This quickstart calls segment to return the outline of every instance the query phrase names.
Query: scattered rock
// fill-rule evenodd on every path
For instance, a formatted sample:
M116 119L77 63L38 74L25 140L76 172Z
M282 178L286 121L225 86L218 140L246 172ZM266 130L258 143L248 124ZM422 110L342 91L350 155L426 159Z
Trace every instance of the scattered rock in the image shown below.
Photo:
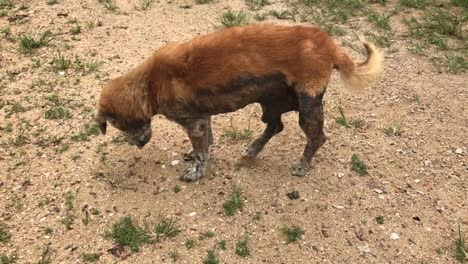
M173 160L171 163L172 166L175 166L180 163L180 160Z
M198 213L194 212L192 212L188 215L192 217L196 215Z
M116 257L122 259L120 260L124 260L127 258L132 254L130 253L125 251L125 247L124 246L119 244L108 250L108 252L115 256Z
M391 233L390 235L390 239L392 240L396 240L400 239L399 235L395 233Z
M340 179L344 177L346 175L343 173L337 173L338 178L340 178Z
M366 245L359 246L357 247L360 252L363 253L370 253L371 251L368 244L364 244Z
M335 208L340 210L345 208L343 207L345 206L338 205L331 205Z
M425 166L427 167L432 165L432 161L430 160L425 160L424 163Z
M463 149L461 148L456 148L455 153L461 155L463 154Z
M289 199L294 200L299 199L300 197L299 192L297 191L292 191L292 192L285 194L287 195Z
M375 191L377 194L381 194L384 192L382 190L378 189L374 189L374 193Z

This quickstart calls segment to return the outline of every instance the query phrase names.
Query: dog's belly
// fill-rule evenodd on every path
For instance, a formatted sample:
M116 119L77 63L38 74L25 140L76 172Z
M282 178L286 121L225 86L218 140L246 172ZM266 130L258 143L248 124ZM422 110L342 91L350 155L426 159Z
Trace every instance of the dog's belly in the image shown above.
M238 110L252 103L260 103L270 108L283 112L297 110L297 96L293 86L288 85L285 76L278 72L264 76L258 77L246 75L234 79L226 85L212 89L198 89L196 95L192 101L188 103L169 103L163 106L160 112L170 119L175 119L196 118L231 112Z

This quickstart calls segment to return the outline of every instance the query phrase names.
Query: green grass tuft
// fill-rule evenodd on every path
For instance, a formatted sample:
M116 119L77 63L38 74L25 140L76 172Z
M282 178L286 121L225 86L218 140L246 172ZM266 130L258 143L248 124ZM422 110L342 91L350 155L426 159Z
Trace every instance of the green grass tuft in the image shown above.
M231 9L226 10L228 11L222 13L220 17L220 21L223 27L230 27L244 25L248 23L247 13L243 11L236 12Z
M8 230L5 224L0 223L0 243L5 244L9 243L11 240L12 235L11 234Z
M359 158L356 154L353 154L351 160L351 170L356 172L361 176L367 175L368 173L367 169L367 165L361 160Z
M235 253L238 255L242 257L246 257L250 255L250 250L248 240L249 239L245 238L244 239L237 242L235 246Z
M257 11L263 8L264 6L269 4L268 0L245 0L245 2L250 11Z
M86 263L91 263L99 261L101 254L97 253L85 253L81 254L81 259Z
M12 264L17 262L18 258L17 254L18 253L14 252L9 256L5 254L6 253L0 254L0 264Z
M375 219L377 223L381 225L384 224L384 220L385 221L383 216L377 216Z
M429 0L400 0L398 1L399 5L406 7L418 9L422 9L431 4L431 1Z
M458 261L463 264L468 262L468 249L466 244L465 236L463 235L462 234L460 225L458 225L458 234L457 232L458 237L454 239L455 252L455 256Z
M180 233L181 229L177 226L177 222L178 220L174 218L162 218L157 224L154 230L154 232L156 235L156 241L159 241L160 238L165 237L174 237Z
M340 115L340 116L335 118L336 123L341 125L347 128L351 128L352 127L356 128L360 128L364 125L364 121L361 119L347 119L344 113L344 110L342 106L339 106L338 108Z
M48 31L44 32L37 40L34 37L27 35L20 36L19 41L20 47L20 51L23 53L28 54L33 52L33 51L38 49L44 46L49 42L52 40L53 36L52 32L48 30Z
M187 249L191 249L194 248L197 244L196 240L192 239L188 239L187 241L186 239L185 246Z
M296 225L294 225L291 227L284 226L281 230L282 233L286 240L286 244L295 243L302 239L302 237L304 234L305 233L303 229Z
M219 264L220 262L219 258L216 253L212 250L208 250L207 252L207 256L205 258L203 262L203 264Z
M238 187L234 187L232 195L230 200L226 201L223 205L224 210L227 216L233 216L237 210L238 210L242 209L244 201L241 195L241 191Z
M139 250L139 249L142 244L150 242L150 236L143 229L138 226L130 216L122 217L118 222L114 224L112 229L108 235L110 237L117 243L124 246L128 246L131 250L135 252Z

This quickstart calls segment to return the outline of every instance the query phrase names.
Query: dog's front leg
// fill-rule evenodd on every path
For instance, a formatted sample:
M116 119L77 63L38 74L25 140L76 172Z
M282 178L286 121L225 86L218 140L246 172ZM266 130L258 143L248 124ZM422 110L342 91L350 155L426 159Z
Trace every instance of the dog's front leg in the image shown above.
M191 182L199 180L200 178L204 176L209 158L209 146L211 143L210 135L211 137L211 130L210 117L207 118L190 120L184 123L183 125L187 131L189 137L192 144L193 150L193 165L180 179L184 181L188 181Z

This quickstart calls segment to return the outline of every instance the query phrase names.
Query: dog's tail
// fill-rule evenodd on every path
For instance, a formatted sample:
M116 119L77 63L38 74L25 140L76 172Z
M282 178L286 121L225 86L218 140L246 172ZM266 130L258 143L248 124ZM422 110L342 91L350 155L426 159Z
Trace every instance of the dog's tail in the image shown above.
M377 80L383 74L383 66L384 56L373 44L364 40L360 40L366 49L367 53L367 59L361 63L354 63L341 47L337 46L334 64L340 73L343 82L346 88L354 91L361 90Z

